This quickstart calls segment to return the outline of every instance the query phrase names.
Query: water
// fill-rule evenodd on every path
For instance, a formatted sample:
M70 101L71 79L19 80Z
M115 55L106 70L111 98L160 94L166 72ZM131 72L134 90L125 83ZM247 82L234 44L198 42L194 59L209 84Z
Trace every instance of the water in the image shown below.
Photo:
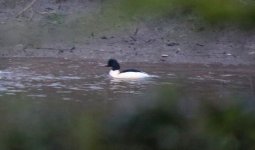
M144 94L150 89L155 89L158 87L167 85L178 88L187 94L187 98L196 97L203 95L209 96L213 98L235 95L247 99L254 99L255 71L251 69L253 67L240 67L237 69L234 67L210 66L196 65L180 65L129 63L123 65L123 68L128 68L132 66L154 75L158 76L158 78L151 78L143 80L118 80L110 78L108 75L109 68L102 67L103 63L102 62L78 60L59 59L49 58L5 58L0 60L1 67L0 78L0 99L12 98L13 99L27 98L37 100L37 101L42 100L49 101L53 100L79 102L111 103L111 101L117 101L126 97Z
M134 67L159 77L142 80L118 80L108 77L108 68L102 67L105 62L44 58L1 58L0 63L0 116L1 120L0 127L0 149L10 150L15 149L60 149L64 150L77 149L105 149L106 144L109 149L131 149L139 145L147 147L157 146L151 149L170 149L174 146L178 147L184 145L183 149L201 149L201 143L212 149L224 149L233 145L233 136L243 135L244 139L235 138L235 143L251 145L255 142L249 139L254 133L255 93L254 87L255 83L255 75L254 66L237 66L176 65L140 63L125 63L122 69ZM237 100L243 102L232 105L228 102ZM211 143L211 137L217 138L216 143ZM207 105L207 100L214 103ZM214 148L215 145L222 148ZM226 141L224 146L222 141ZM218 107L214 107L215 103ZM222 106L226 106L224 110Z

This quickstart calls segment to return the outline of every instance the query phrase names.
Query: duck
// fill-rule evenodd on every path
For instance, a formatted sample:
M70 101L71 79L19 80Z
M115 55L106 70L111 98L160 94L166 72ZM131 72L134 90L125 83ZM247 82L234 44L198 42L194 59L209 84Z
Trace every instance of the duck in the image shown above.
M150 75L146 73L139 70L133 69L128 69L121 71L120 70L120 66L117 60L115 59L109 59L107 64L106 67L111 67L111 69L109 73L110 76L114 78L123 79L138 79L150 77Z

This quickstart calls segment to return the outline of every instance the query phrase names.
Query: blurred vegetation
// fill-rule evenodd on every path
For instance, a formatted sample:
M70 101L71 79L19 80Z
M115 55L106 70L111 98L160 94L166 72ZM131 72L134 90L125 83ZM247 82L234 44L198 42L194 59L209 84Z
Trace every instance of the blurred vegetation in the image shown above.
M199 97L194 101L190 101L182 90L169 87L159 88L159 92L140 97L114 109L111 113L88 111L80 103L59 101L55 100L51 101L46 101L28 100L25 96L18 100L10 99L1 100L0 111L1 120L0 127L0 149L9 150L54 150L58 149L65 150L83 150L87 149L100 150L120 150L178 150L195 150L199 149L208 150L253 150L255 147L255 113L253 108L243 100L239 100L234 98L224 99L214 99L207 97Z
M158 17L162 16L167 17L172 15L178 13L178 16L186 15L190 15L199 16L203 18L210 23L236 23L242 25L254 25L255 21L255 1L249 0L138 0L140 1L134 0L121 0L119 3L119 8L120 12L132 17L137 16L150 16L148 17L154 16Z

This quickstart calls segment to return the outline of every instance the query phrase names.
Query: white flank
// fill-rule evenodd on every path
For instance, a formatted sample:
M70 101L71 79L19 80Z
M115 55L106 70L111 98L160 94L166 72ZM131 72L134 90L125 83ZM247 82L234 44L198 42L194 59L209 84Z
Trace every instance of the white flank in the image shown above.
M114 78L118 78L122 79L120 78L127 79L134 79L143 78L152 77L148 74L143 72L128 72L120 73L120 71L118 70L111 70L109 73L110 76Z

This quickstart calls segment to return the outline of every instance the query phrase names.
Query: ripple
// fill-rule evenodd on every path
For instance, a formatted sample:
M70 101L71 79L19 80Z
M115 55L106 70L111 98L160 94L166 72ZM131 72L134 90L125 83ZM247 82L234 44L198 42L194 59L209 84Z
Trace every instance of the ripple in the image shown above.
M66 86L59 82L55 82L57 83L52 83L46 86L57 88L61 88Z
M73 100L71 98L65 97L63 98L62 99L62 100L67 101Z
M179 68L174 71L176 66L167 67L161 68L159 65L156 70L149 64L142 66L147 71L153 74L161 75L159 76L161 77L138 80L131 80L115 79L109 78L108 74L105 73L105 69L94 64L96 63L91 63L80 61L72 61L58 60L53 62L46 58L42 60L35 59L34 61L25 59L26 60L21 59L17 61L14 59L5 67L6 69L0 71L0 94L4 96L6 94L11 95L17 93L18 96L21 92L23 96L38 97L48 99L53 99L70 100L74 101L78 99L95 99L99 97L104 97L107 99L116 99L116 96L122 96L126 94L139 94L144 93L145 90L152 87L167 85L177 88L182 87L187 87L188 90L194 90L194 88L190 88L190 85L199 89L206 89L208 84L213 84L209 87L217 87L223 83L228 83L228 88L235 88L243 91L249 88L250 84L246 74L236 74L233 72L217 72L217 70L200 70L185 68L183 70ZM250 78L253 79L254 75L250 75ZM78 68L87 68L82 70Z
M30 94L26 96L33 97L44 98L48 96L45 94Z
M8 91L9 92L4 94L8 95L16 95L16 93L13 93Z
M56 93L63 94L68 94L73 92L71 91L56 91Z
M223 74L219 76L226 77L231 77L235 75L232 74Z
M93 85L92 85L88 87L93 90L102 90L105 89L99 86Z
M1 87L0 85L0 92L3 92L8 90L9 89L5 87Z

